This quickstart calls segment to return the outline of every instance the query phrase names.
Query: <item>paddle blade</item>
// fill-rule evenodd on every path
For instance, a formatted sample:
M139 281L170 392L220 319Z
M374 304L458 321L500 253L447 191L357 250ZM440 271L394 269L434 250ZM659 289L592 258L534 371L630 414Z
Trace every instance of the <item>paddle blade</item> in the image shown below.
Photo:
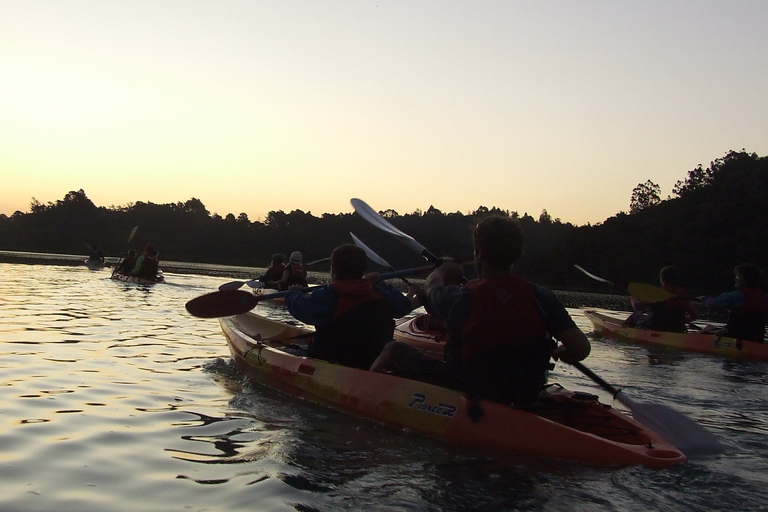
M725 448L714 434L705 429L694 420L671 408L661 404L654 404L650 403L640 404L633 402L628 403L620 394L617 398L629 407L635 420L643 424L663 437L690 458L701 456L723 453Z
M419 243L414 239L394 226L382 217L365 202L356 198L352 198L351 203L356 213L372 225L397 237L410 248L420 254L427 252L425 247Z
M131 232L128 239L128 243L129 245L134 236L138 228L138 225L134 227Z
M251 281L246 281L244 284L250 287L250 288L257 289L263 288L266 284L258 280L249 280Z
M195 298L186 303L186 310L192 315L201 318L213 318L230 316L244 313L254 308L259 301L259 298L248 292L237 290L227 290L212 292Z
M630 295L644 302L661 302L671 298L676 297L677 296L657 286L641 283L629 283L628 288Z
M221 291L232 290L236 290L242 287L245 283L242 281L233 281L222 284L217 288Z

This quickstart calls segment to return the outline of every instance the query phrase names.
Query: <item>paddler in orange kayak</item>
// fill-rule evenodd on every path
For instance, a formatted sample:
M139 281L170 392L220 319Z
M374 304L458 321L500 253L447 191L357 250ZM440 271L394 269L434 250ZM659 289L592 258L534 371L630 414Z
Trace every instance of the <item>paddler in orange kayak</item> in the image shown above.
M697 319L698 313L692 303L685 298L686 291L681 285L680 273L675 266L666 266L661 269L659 276L661 288L675 296L663 301L651 303L641 301L635 298L631 299L634 311L624 322L624 326L634 328L658 331L683 333L687 331L687 324Z
M715 297L699 297L704 306L710 310L731 310L725 328L719 334L740 340L753 341L761 343L765 343L765 330L768 317L768 300L761 286L761 269L754 264L740 264L734 268L734 278L736 290L723 293ZM701 330L705 331L714 330L708 326Z
M385 344L392 340L394 329L394 318L400 318L411 312L413 307L411 300L390 284L378 279L378 272L364 277L368 256L362 249L352 244L338 246L331 254L331 283L316 289L306 295L300 290L301 286L295 284L284 298L290 314L302 322L316 326L316 334L307 349L307 356L366 370L380 353Z
M430 274L425 281L425 291L436 315L444 321L448 335L445 347L445 362L440 362L401 342L390 342L371 367L373 371L390 372L464 391L470 398L484 398L525 408L533 402L545 383L551 357L568 362L580 361L587 357L591 348L589 341L576 325L560 301L552 291L533 284L512 273L512 266L523 252L523 234L518 220L509 217L491 216L480 222L473 233L474 257L478 278L460 286L462 267L454 262L446 262ZM552 336L562 343L558 347Z

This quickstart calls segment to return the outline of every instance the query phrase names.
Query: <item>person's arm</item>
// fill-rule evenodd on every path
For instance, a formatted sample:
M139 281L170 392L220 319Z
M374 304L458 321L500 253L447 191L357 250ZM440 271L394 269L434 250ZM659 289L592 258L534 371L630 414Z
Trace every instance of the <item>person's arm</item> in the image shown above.
M715 297L701 297L703 305L709 310L719 310L732 309L741 306L744 302L744 294L739 290L735 290L723 293Z
M401 318L408 314L414 309L414 305L411 299L389 283L381 281L375 284L376 290L380 292L385 301L392 311L393 318Z
M315 326L328 324L332 321L338 302L338 294L329 286L315 289L312 293L306 294L298 290L290 290L285 296L286 305L290 314L298 320L304 323Z
M588 338L576 325L561 302L551 290L537 286L535 291L537 301L544 317L547 330L561 344L553 351L552 358L568 363L578 362L586 358L591 353L591 345Z
M698 312L694 306L690 301L686 301L685 310L689 321L693 321L697 319L698 317Z

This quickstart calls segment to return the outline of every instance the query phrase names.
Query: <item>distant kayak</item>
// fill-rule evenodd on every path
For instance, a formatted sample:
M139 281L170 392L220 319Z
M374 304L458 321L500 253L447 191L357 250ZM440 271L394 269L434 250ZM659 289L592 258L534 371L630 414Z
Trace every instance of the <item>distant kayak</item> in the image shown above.
M111 278L113 279L125 282L135 283L142 284L150 284L165 283L164 275L159 271L156 279L150 279L118 273L114 273Z
M234 361L245 374L257 381L295 396L312 400L358 416L402 429L407 429L452 443L527 456L576 462L595 466L622 467L638 465L659 469L686 462L685 455L654 432L609 405L600 403L594 394L568 391L555 384L544 390L530 412L488 401L469 401L461 392L388 374L365 371L293 354L285 350L293 343L307 343L307 329L269 319L253 313L219 318ZM482 410L480 419L471 420L469 410Z
M664 332L623 327L623 319L613 317L591 310L587 310L583 313L593 324L598 335L608 338L620 340L626 340L640 343L673 348L688 351L711 354L726 357L753 360L768 360L768 344L739 340L732 338L721 336L715 333L700 333L696 332L680 333Z
M89 269L93 270L97 270L102 269L106 266L104 262L102 260L98 259L88 259L84 262L88 267Z

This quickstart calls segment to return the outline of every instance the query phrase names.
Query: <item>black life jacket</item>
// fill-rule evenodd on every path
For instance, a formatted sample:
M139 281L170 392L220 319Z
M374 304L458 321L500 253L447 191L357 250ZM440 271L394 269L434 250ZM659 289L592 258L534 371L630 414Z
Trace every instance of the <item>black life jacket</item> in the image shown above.
M316 334L308 348L308 356L356 368L367 370L379 355L386 344L392 340L395 326L391 310L379 293L371 289L367 297L356 296L351 298L341 295L336 317L329 325L317 327ZM332 284L337 285L342 282Z
M471 311L460 334L461 370L461 388L472 398L484 398L503 403L512 403L521 408L529 407L546 383L547 370L551 369L550 357L557 343L547 335L545 323L535 297L533 285L517 276L512 275L502 279L475 279L465 286L470 292Z
M159 263L157 257L145 253L138 276L148 279L156 279Z
M763 343L765 336L766 319L768 318L768 300L765 293L760 288L743 288L741 290L745 297L744 303L731 311L726 325L727 329L727 336L738 339Z

